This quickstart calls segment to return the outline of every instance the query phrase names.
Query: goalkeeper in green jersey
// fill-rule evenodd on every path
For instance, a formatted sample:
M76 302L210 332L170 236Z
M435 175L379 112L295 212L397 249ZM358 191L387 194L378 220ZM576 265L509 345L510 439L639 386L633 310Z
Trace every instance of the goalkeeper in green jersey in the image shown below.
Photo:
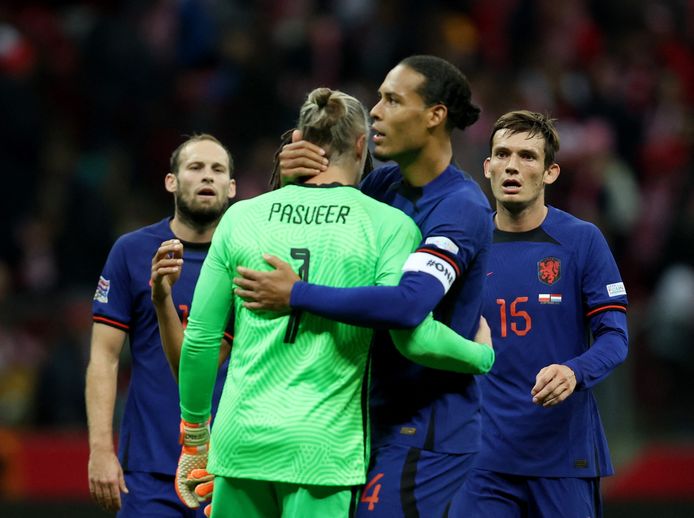
M183 445L177 476L177 492L191 508L198 502L185 480L193 469L206 467L216 477L211 516L273 517L346 517L352 511L358 487L364 483L368 462L368 368L372 329L334 322L308 313L281 314L249 311L233 292L237 265L268 270L263 254L271 254L290 262L305 280L333 286L394 285L399 281L402 265L421 239L415 223L402 212L365 196L353 186L359 181L367 155L367 112L358 100L342 92L319 88L310 93L301 110L298 126L305 138L325 148L330 159L329 169L300 185L290 185L232 206L220 221L196 286L180 359L181 441ZM491 347L462 338L429 316L418 328L392 332L396 346L405 356L424 365L471 373L488 372L495 358ZM235 312L235 336L229 369L210 444L209 429L211 398L218 367L218 352L230 310ZM475 338L490 344L486 328Z

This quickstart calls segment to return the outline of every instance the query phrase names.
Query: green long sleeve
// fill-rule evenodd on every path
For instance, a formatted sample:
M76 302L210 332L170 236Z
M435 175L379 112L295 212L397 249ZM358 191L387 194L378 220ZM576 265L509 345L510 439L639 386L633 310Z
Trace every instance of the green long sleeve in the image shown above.
M232 303L232 277L226 265L223 246L220 242L223 233L218 228L203 266L195 290L187 326L184 333L179 370L179 389L182 418L191 423L206 422L211 412L211 404L218 367L219 351Z
M403 356L414 362L427 367L455 372L473 374L484 374L490 370L494 362L495 354L492 348L464 338L448 327L437 321L430 314L418 327L411 329L391 330L390 333L397 348Z

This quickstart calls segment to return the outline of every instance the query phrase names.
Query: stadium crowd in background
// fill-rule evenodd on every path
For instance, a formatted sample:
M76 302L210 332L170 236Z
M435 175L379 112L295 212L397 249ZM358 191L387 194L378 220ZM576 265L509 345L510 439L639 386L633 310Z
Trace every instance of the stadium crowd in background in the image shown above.
M252 8L244 2L91 2L85 0L52 7L40 2L5 2L0 9L0 150L4 162L0 273L0 416L4 425L85 428L83 377L89 342L89 303L103 263L116 236L162 218L170 209L170 200L161 189L161 172L182 134L205 130L234 145L241 199L263 192L279 133L294 124L294 110L306 92L317 85L340 87L372 105L384 70L413 52L437 54L458 65L471 80L475 103L482 107L481 120L453 141L456 160L485 186L480 165L488 154L488 131L499 114L521 107L554 115L562 138L562 181L549 193L548 202L598 226L608 240L629 290L632 352L624 370L605 384L618 383L620 397L606 397L639 422L605 423L619 434L694 435L694 415L686 408L694 393L694 352L681 346L692 341L691 286L693 282L694 198L692 107L694 102L694 11L690 2L647 0L636 2L493 0L482 2L389 2L267 2ZM663 312L669 323L667 336L661 334Z

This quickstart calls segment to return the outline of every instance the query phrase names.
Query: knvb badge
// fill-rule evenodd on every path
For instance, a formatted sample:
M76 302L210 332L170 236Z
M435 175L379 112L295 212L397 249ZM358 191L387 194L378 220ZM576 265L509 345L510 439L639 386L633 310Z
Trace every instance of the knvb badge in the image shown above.
M552 285L558 281L561 277L561 261L555 257L546 257L538 262L538 278L543 284Z

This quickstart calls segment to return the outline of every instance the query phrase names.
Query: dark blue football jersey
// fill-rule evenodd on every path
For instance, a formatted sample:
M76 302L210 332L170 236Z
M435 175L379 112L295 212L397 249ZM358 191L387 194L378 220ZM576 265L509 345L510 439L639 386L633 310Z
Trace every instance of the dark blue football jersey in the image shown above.
M176 238L170 228L170 218L121 236L112 247L99 281L93 301L93 321L112 326L128 333L132 362L131 378L119 436L119 459L124 470L175 474L180 452L178 441L180 417L179 391L162 348L155 311L151 299L150 279L152 258L163 241ZM185 326L200 269L209 249L209 244L184 243L184 264L180 278L173 286L172 299ZM215 410L226 375L227 361L218 374L213 410ZM231 342L229 328L225 337Z
M488 265L483 314L491 327L496 359L490 374L479 377L483 396L482 415L482 445L477 463L478 468L509 474L536 477L591 477L609 475L613 470L595 399L590 389L626 358L627 348L626 314L627 299L624 284L607 243L597 227L549 206L548 216L540 227L528 232L515 233L495 231ZM533 404L531 393L538 371L551 364L565 364L573 369L578 383L575 392L561 404L546 408Z
M388 165L374 171L361 183L363 192L404 212L416 222L422 233L422 243L405 266L405 270L428 271L442 283L447 293L434 311L434 316L466 338L473 338L478 328L482 305L482 292L493 227L489 203L477 183L461 170L451 166L435 179L423 187L412 187L404 183L398 165ZM371 400L374 446L396 443L446 453L464 453L476 451L479 447L480 410L479 392L475 376L429 369L406 360L395 348L386 332L377 332L372 351L372 383Z

